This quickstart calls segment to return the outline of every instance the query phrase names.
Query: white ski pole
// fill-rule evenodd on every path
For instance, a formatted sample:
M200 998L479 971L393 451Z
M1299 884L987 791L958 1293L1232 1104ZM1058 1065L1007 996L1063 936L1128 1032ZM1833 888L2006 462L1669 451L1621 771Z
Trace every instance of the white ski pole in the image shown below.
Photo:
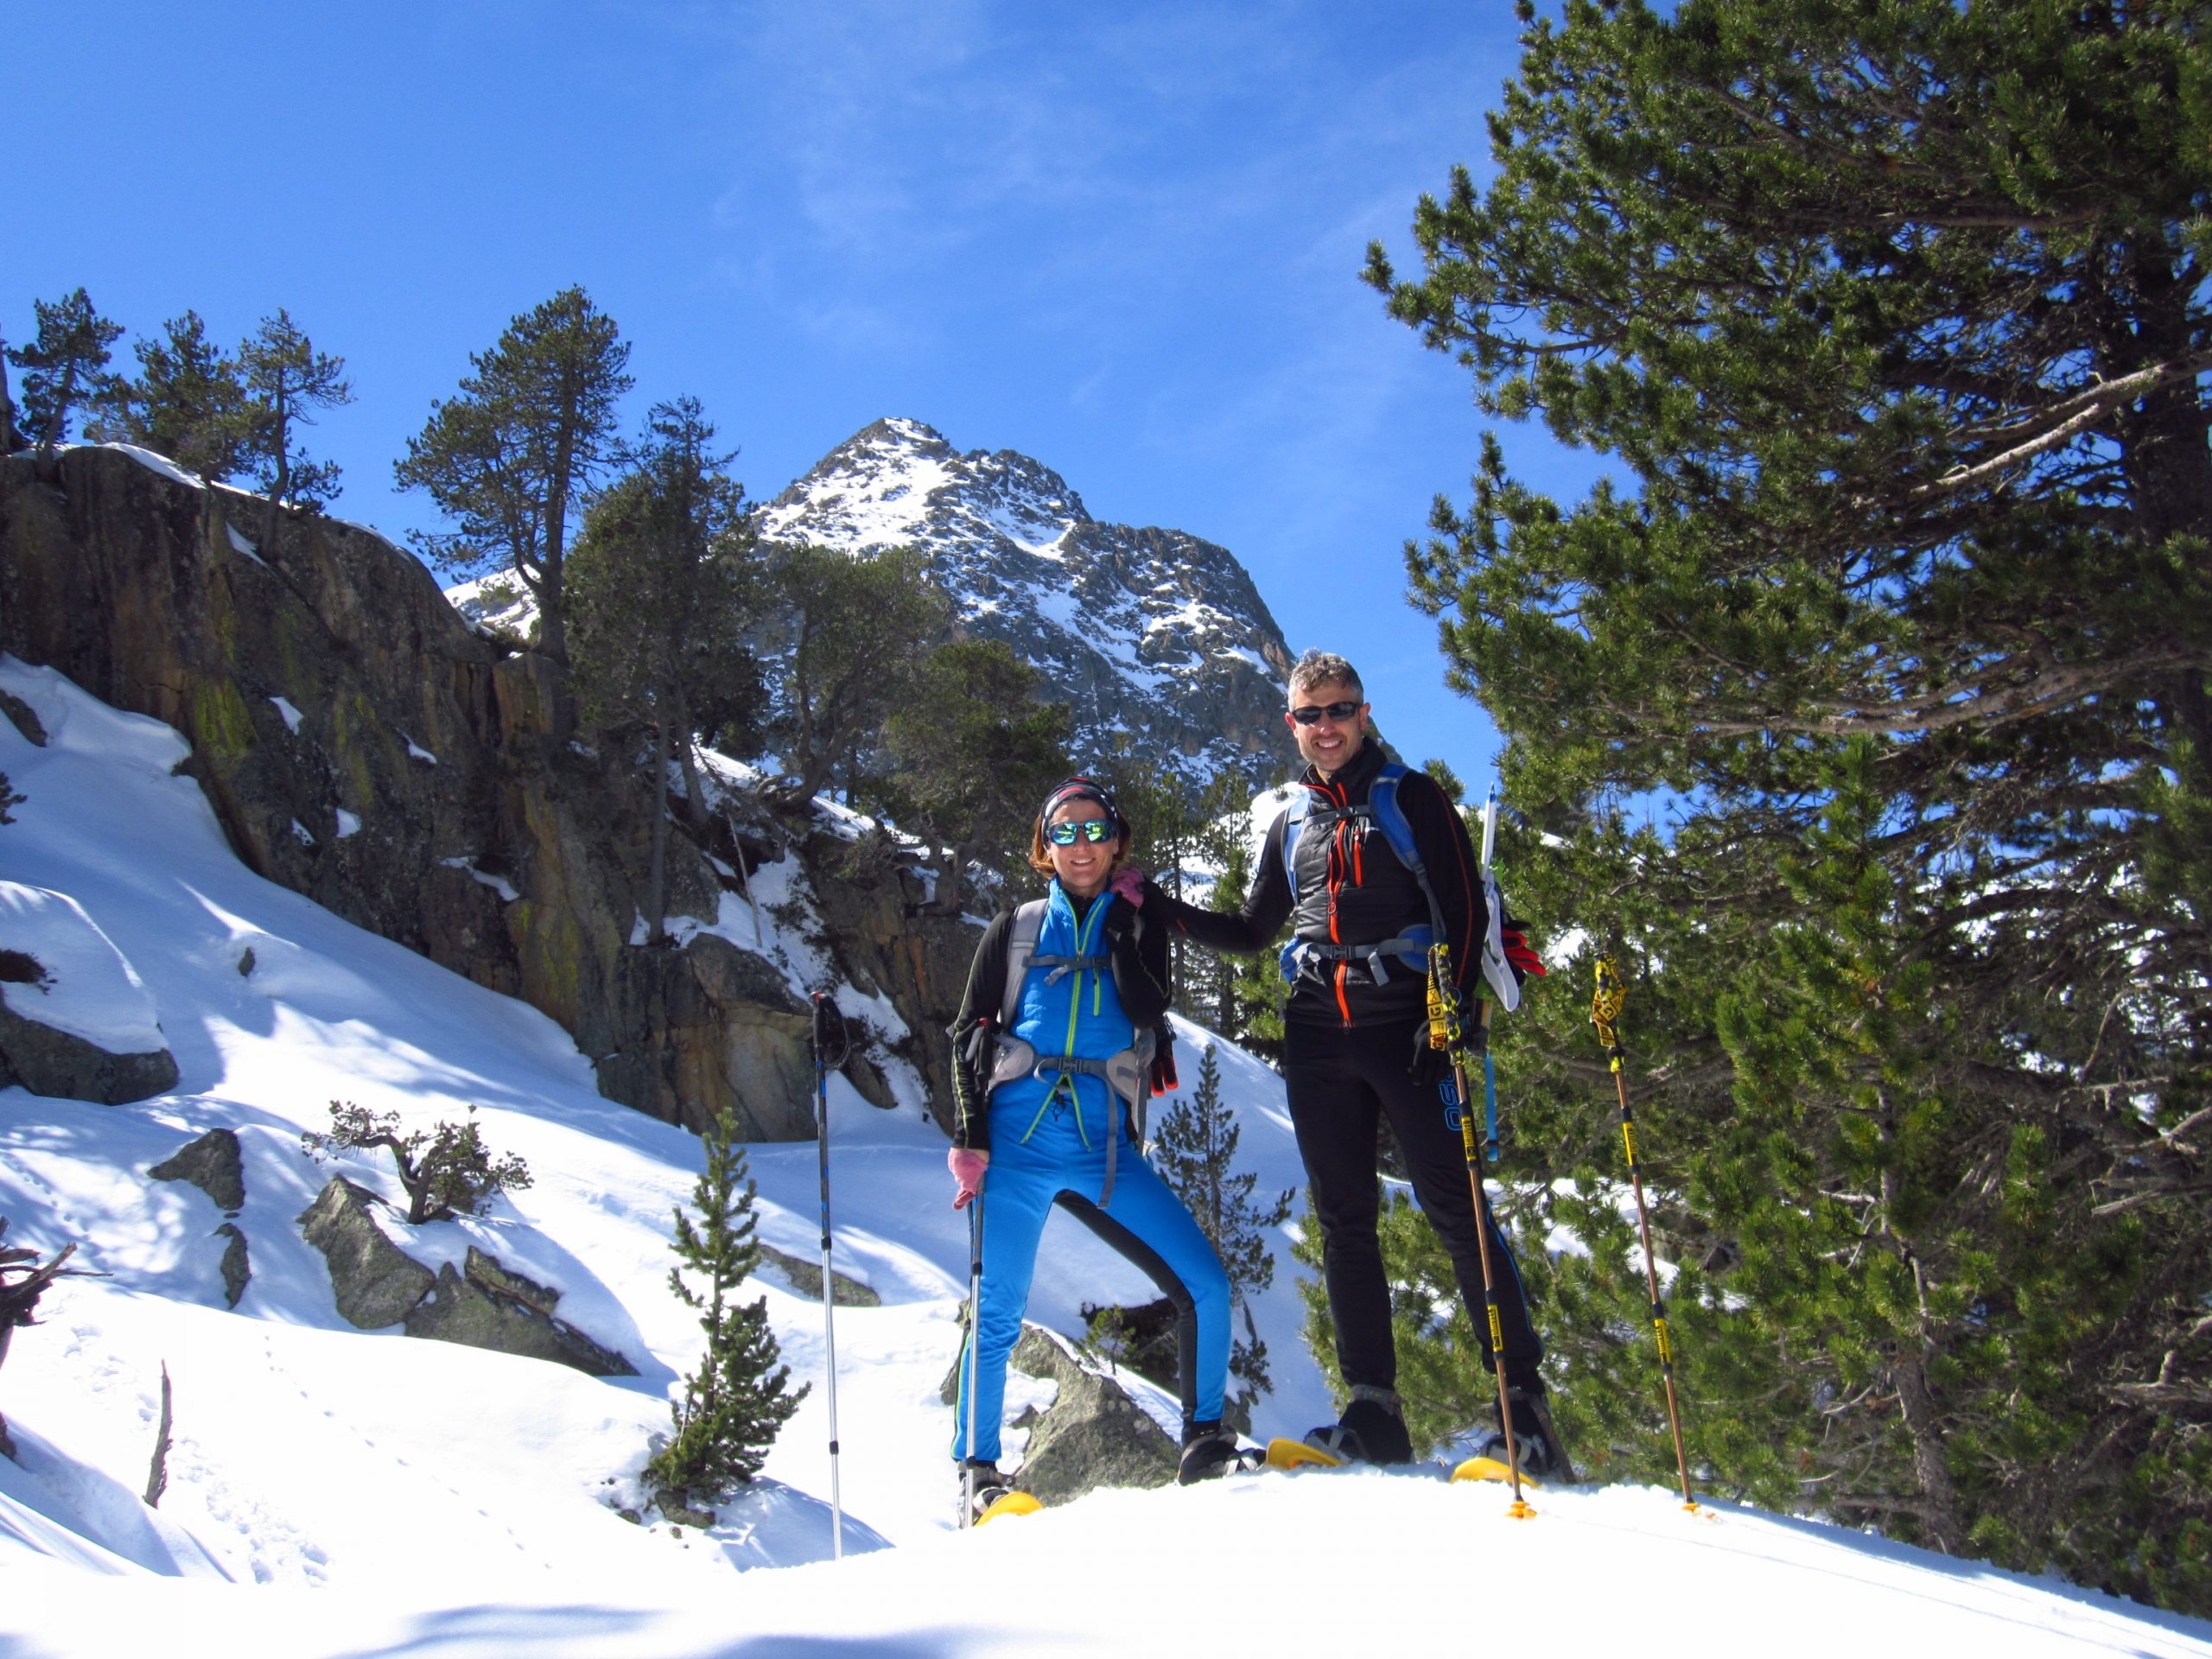
M969 1204L970 1267L968 1314L967 1360L963 1393L965 1410L963 1529L974 1524L976 1413L976 1361L979 1342L982 1198L980 1190Z
M829 1154L829 1114L827 1100L826 1018L828 998L819 992L814 995L813 1036L817 1072L817 1112L820 1180L821 1264L822 1297L824 1309L826 1375L830 1436L829 1445L833 1517L833 1559L842 1560L842 1510L839 1469L839 1444L836 1402L836 1368L834 1329L834 1287Z

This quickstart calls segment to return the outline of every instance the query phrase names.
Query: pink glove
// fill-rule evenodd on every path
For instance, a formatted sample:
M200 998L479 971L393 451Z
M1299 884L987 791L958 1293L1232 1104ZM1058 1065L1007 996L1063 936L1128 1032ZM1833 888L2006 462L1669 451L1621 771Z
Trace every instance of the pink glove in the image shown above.
M1144 872L1133 865L1124 864L1115 871L1108 883L1108 887L1134 908L1141 908L1142 904L1141 885L1145 878Z
M948 1166L957 1182L957 1189L952 1207L958 1211L979 1196L989 1156L987 1151L955 1147L948 1150Z

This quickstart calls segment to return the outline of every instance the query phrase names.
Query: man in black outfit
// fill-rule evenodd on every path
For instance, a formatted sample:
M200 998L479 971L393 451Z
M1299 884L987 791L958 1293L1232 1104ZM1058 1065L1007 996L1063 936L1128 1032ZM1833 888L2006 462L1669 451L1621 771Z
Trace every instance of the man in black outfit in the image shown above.
M1288 916L1293 923L1282 1069L1294 1127L1324 1236L1324 1271L1341 1373L1351 1395L1339 1421L1308 1437L1323 1448L1377 1464L1410 1461L1413 1448L1398 1404L1388 1284L1379 1243L1378 1120L1387 1116L1420 1205L1445 1246L1489 1365L1480 1237L1461 1137L1438 1087L1449 1065L1427 1043L1426 952L1404 944L1408 929L1440 922L1455 981L1464 994L1475 987L1489 917L1475 857L1461 817L1433 779L1415 770L1396 778L1396 800L1429 880L1427 892L1370 813L1370 792L1389 762L1378 742L1369 742L1369 709L1357 674L1343 658L1310 651L1293 668L1286 720L1308 766L1296 785L1311 792L1286 864L1286 813L1270 830L1242 913L1215 912L1176 901L1147 883L1144 901L1200 945L1243 955L1267 950ZM1505 1371L1522 1469L1535 1475L1563 1467L1537 1366L1542 1353L1505 1237L1491 1221L1491 1257L1498 1294ZM1517 971L1544 971L1516 931L1501 929L1507 955Z

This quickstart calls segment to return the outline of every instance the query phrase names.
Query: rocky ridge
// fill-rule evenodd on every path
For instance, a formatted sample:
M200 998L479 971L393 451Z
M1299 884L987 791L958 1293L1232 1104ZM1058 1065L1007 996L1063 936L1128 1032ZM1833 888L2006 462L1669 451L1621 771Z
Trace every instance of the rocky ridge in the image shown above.
M1077 758L1106 753L1133 740L1139 753L1173 754L1201 779L1230 769L1261 782L1281 765L1279 709L1291 658L1281 633L1249 574L1230 550L1179 531L1102 523L1063 478L1035 460L1011 450L959 453L938 432L916 420L881 419L841 444L761 511L761 531L769 540L811 542L857 554L909 544L925 550L933 575L954 599L957 630L969 636L1000 639L1045 676L1050 694L1073 709Z

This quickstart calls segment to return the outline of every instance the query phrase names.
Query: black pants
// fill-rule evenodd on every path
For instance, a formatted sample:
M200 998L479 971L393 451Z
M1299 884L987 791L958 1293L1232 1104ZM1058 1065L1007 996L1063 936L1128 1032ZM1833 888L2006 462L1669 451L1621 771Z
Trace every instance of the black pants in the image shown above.
M1283 1062L1288 1105L1324 1237L1324 1279L1334 1324L1338 1365L1346 1384L1394 1388L1396 1374L1389 1291L1377 1234L1381 1186L1376 1174L1378 1115L1387 1116L1404 1157L1418 1204L1446 1249L1486 1367L1490 1366L1480 1242L1463 1144L1434 1084L1416 1081L1411 1071L1418 1020L1346 1029L1287 1021ZM1506 1378L1514 1388L1538 1389L1541 1344L1530 1322L1517 1268L1494 1218L1491 1222L1491 1264L1497 1293Z

